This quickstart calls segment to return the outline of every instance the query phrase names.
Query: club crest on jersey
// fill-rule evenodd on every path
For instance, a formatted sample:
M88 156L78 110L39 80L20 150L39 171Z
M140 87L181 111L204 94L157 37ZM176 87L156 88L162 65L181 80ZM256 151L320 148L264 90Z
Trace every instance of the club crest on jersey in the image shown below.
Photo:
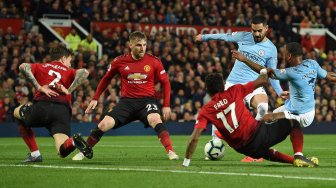
M258 53L260 56L264 56L265 55L265 51L261 49L261 50L258 51Z
M280 69L280 73L282 74L286 74L286 70L284 69Z
M145 65L144 68L145 72L149 72L151 68L150 67L149 65Z
M146 74L136 73L132 73L134 74L129 74L127 77L127 79L132 80L142 80L147 78L147 75Z

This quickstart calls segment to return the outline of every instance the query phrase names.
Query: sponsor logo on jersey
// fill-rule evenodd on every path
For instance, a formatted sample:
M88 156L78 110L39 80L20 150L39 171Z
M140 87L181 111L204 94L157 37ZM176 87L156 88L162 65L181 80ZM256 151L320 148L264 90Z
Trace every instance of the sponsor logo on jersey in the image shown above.
M145 72L149 72L151 68L150 67L149 65L145 65L144 68Z
M265 51L261 49L261 50L258 51L258 53L260 56L264 56L265 55Z
M242 54L249 59L261 65L265 65L265 60L259 56L255 54L245 51L241 51Z
M126 70L130 70L129 66L127 66L123 69Z
M131 73L133 74L129 74L127 77L127 79L132 80L143 80L147 78L147 74L135 73Z

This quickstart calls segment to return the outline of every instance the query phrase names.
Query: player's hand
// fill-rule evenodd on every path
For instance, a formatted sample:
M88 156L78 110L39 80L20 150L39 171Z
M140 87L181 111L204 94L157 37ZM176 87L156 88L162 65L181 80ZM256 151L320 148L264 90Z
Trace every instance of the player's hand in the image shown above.
M39 88L37 90L42 93L43 93L49 97L55 97L59 95L58 93L49 88L49 85L45 85L43 86L39 86Z
M289 99L290 95L289 91L283 91L280 96L281 98L285 100L288 99Z
M70 94L68 90L61 84L55 83L54 85L50 85L51 88L55 89L58 93L66 95Z
M236 50L232 50L231 53L232 51L232 57L242 62L244 62L246 59L246 57L241 53Z
M264 122L269 122L267 123L275 121L275 119L272 113L268 114L266 114L262 117L261 121Z
M163 117L164 121L167 121L170 117L171 112L171 108L169 107L163 107L162 109Z
M195 36L194 39L195 42L201 42L202 40L202 34L199 34Z
M90 102L86 110L85 109L85 113L89 114L90 113L91 113L93 109L95 109L96 106L98 102L97 100L94 100L90 101Z
M270 78L274 79L275 77L275 73L273 69L269 68L267 68L267 74Z

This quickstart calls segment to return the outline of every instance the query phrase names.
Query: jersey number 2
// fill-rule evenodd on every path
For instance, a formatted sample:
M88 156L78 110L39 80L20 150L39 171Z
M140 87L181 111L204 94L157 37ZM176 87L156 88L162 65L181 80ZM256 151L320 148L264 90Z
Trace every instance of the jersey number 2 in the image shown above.
M229 131L229 133L235 132L233 131L239 127L239 126L236 115L235 110L235 103L230 104L223 112L221 112L217 113L217 118L222 120L223 123L225 128ZM229 113L231 110L231 118L233 123L233 127L231 126L230 125L227 120L225 116L225 115Z
M61 74L58 72L51 70L49 70L48 74L51 76L55 75L56 77L53 81L49 83L49 85L54 86L56 82L57 84L61 79Z

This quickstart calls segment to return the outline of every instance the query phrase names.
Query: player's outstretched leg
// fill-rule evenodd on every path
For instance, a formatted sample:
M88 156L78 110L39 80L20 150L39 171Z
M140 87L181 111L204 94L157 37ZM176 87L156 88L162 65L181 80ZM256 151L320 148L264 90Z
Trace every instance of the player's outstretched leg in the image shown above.
M169 133L165 126L161 123L158 123L155 127L154 129L156 132L161 143L164 147L166 150L169 160L178 160L179 158L179 157L175 152L173 148Z

